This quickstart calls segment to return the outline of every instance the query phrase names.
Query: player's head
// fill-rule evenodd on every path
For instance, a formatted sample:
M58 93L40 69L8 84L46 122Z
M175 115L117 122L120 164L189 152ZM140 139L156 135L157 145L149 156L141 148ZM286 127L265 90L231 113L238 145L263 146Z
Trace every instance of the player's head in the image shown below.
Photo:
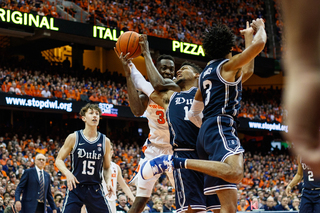
M164 78L172 79L174 77L175 73L175 61L173 57L172 56L163 54L164 55L160 55L157 59L156 66L159 72L162 76Z
M82 119L86 124L98 126L100 117L102 113L101 110L97 104L93 104L89 103L83 107L80 111L80 113L79 113L82 118Z
M230 53L232 48L234 45L234 35L231 30L227 26L222 24L218 24L218 25L211 27L206 30L203 42L203 45L202 45L206 55L207 55L213 59L217 59L224 58Z
M187 61L183 62L180 68L177 72L176 77L176 83L179 85L184 82L189 80L198 81L199 75L201 74L202 70L199 66L191 62Z

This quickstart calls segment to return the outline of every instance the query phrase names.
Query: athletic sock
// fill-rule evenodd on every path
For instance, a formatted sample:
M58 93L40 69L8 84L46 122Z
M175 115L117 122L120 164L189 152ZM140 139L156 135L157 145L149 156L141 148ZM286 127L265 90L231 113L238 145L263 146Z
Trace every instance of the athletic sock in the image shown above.
M175 169L180 169L178 168L182 169L186 169L186 164L187 160L188 159L184 158L173 157L173 165Z

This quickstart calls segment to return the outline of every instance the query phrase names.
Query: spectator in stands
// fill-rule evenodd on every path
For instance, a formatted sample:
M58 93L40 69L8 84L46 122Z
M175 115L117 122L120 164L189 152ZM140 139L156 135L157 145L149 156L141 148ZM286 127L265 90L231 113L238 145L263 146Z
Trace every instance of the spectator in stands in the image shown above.
M129 209L129 207L127 205L127 199L126 195L122 194L119 194L118 199L119 205L116 207L117 213L127 213Z
M274 198L271 196L270 195L267 199L266 204L262 209L264 209L266 211L275 211L274 204Z
M294 198L291 205L289 205L290 209L295 211L299 211L300 199L296 197L297 198Z
M280 204L276 206L275 205L275 210L279 211L283 211L290 210L290 207L288 205L288 198L285 196L283 196L281 200L281 204Z
M19 88L18 89L16 84L13 80L12 85L9 90L9 92L10 92L17 95L21 95L21 90Z
M167 194L164 199L163 210L163 212L170 213L168 212L173 212L175 209L174 210L173 206L175 203L175 201L173 195L171 195Z
M249 207L248 206L246 202L246 199L245 198L241 198L240 203L237 207L237 211L243 211L241 212L247 211L245 210Z
M41 94L43 98L51 98L52 96L51 92L49 91L49 87L46 85L44 90L42 90Z

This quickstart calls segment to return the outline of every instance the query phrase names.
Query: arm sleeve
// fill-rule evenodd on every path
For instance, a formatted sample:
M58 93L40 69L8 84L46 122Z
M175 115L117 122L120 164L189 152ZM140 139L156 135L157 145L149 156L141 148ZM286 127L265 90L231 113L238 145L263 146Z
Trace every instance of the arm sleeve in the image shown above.
M188 111L188 117L191 122L195 125L200 128L202 124L202 120L203 116L202 110L204 109L204 105L202 101L200 101L194 100L191 107L190 111Z
M130 63L129 66L131 70L131 77L135 87L136 87L137 90L141 91L147 95L149 97L152 93L154 90L150 82L146 81L146 80L142 75L138 69L137 71L137 69L133 63Z

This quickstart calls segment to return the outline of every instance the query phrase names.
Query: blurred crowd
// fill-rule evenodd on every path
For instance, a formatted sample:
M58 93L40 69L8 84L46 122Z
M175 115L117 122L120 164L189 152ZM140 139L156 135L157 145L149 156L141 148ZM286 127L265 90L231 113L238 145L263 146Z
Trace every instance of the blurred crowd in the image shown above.
M281 98L282 90L278 88L273 88L272 85L269 89L261 88L253 90L251 89L243 89L243 95L242 93L243 98L241 102L241 106L238 117L248 118L252 120L258 120L270 122L275 122L282 123L285 118L286 118L287 112L281 104Z
M299 186L293 189L293 196L289 198L285 193L285 187L290 182L297 170L297 163L287 154L269 153L265 154L259 153L245 153L244 179L238 186L238 211L245 211L260 208L268 209L269 207L275 210L283 208L295 209L300 199ZM34 166L35 154L40 153L45 155L47 159L45 169L51 176L51 190L56 204L60 209L66 192L66 177L62 175L55 165L55 159L64 139L52 139L49 137L34 136L25 134L20 135L16 134L3 133L0 137L0 175L1 179L0 194L0 213L7 206L14 202L14 193L24 170ZM139 161L141 150L137 142L127 139L125 143L124 141L111 139L113 143L114 154L113 161L121 167L124 179L128 183L136 168ZM152 196L146 207L144 212L172 212L174 208L174 189L166 177L162 176L154 187ZM118 205L131 207L132 202L125 197L122 191L118 188ZM71 160L69 155L65 161L67 168L71 168ZM135 186L129 186L135 195L136 190ZM50 211L48 206L48 213Z
M2 66L0 68L0 91L20 95L24 95L47 98L57 98L67 100L108 103L118 105L129 106L128 99L127 88L125 84L117 83L111 80L104 81L99 79L114 79L107 76L103 78L99 78L101 75L108 75L108 72L101 74L99 70L94 71L88 70L85 72L91 76L76 77L73 75L69 75L65 73L54 72L50 73L19 68L14 68ZM121 79L121 75L115 78Z
M239 31L246 27L246 21L251 21L257 18L265 18L265 8L264 1L260 0L217 0L211 1L187 0L158 0L154 1L146 0L139 1L129 0L107 0L103 1L97 0L74 0L72 1L85 11L89 13L86 22L93 24L102 24L107 27L122 30L131 30L139 33L168 39L197 44L202 44L202 38L206 28L213 25L220 23L228 25L233 31L236 37L236 44L232 51L241 52L244 50L244 41ZM16 1L3 0L0 7L9 9L49 16L56 18L61 18L56 7L61 5L62 1L40 1L36 0ZM64 10L73 17L77 12L73 6L67 7L63 6ZM262 55L268 57L267 46Z

